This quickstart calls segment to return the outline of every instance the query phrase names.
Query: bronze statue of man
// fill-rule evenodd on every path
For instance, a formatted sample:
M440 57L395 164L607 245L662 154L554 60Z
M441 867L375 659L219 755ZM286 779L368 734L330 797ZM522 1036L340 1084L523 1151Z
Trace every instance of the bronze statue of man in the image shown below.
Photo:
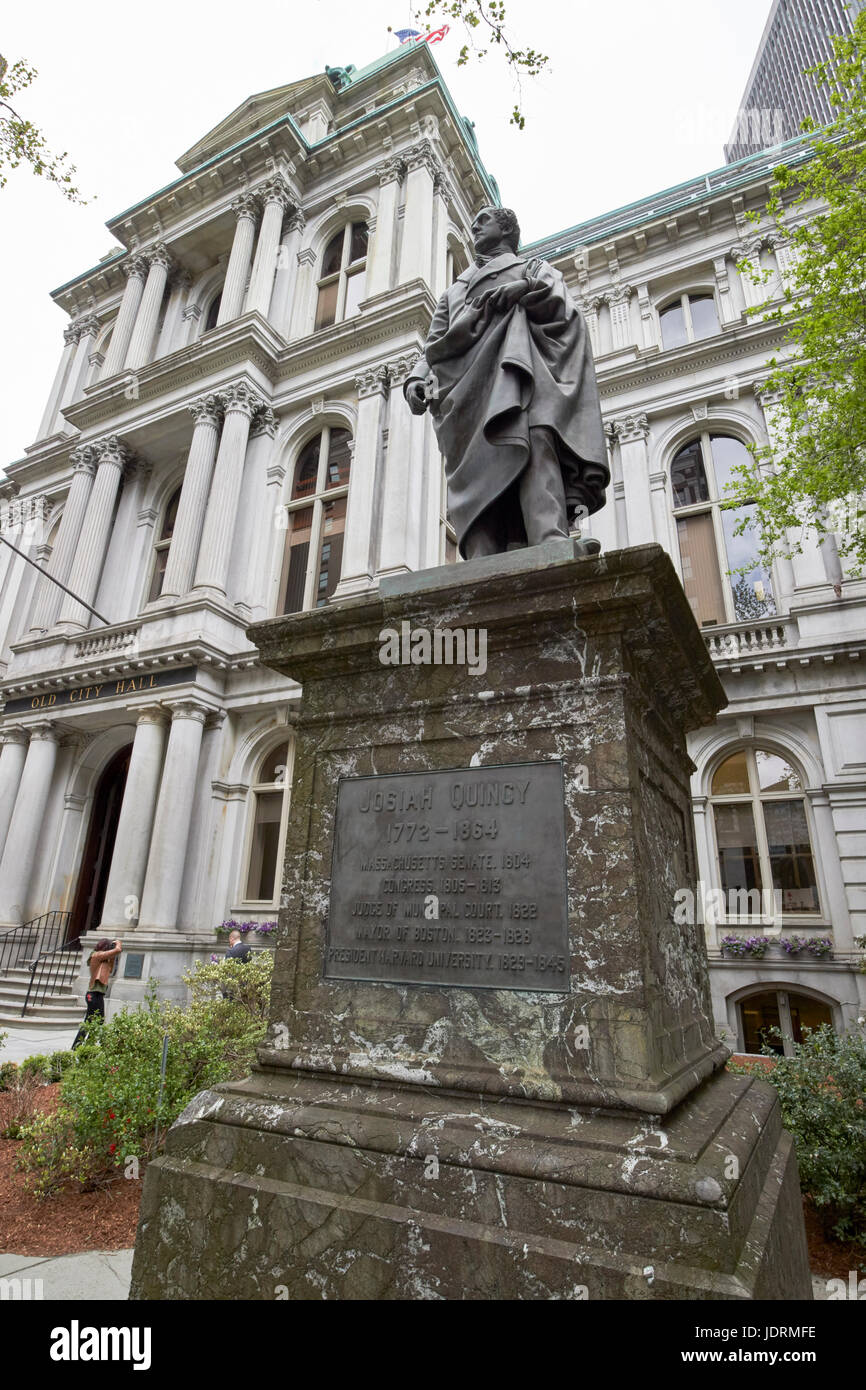
M586 327L560 273L543 260L517 255L520 233L516 217L510 209L484 207L472 224L477 263L457 278L438 302L423 353L405 384L404 393L413 414L429 408L445 462L449 513L463 558L470 559L569 535L576 518L597 512L604 503L609 472L593 361Z

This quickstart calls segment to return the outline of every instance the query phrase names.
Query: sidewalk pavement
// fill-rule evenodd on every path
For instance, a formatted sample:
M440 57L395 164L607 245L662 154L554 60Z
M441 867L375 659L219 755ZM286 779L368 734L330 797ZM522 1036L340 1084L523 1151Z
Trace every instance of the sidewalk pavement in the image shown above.
M0 1033L7 1033L6 1038L0 1044L0 1062L11 1061L18 1063L35 1054L50 1054L56 1051L69 1051L77 1032L77 1026L54 1030L3 1024L0 1028Z
M11 1299L77 1301L125 1301L128 1297L131 1274L133 1249L108 1252L95 1251L56 1257L37 1257L0 1253L0 1298ZM13 1285L6 1281L22 1281Z

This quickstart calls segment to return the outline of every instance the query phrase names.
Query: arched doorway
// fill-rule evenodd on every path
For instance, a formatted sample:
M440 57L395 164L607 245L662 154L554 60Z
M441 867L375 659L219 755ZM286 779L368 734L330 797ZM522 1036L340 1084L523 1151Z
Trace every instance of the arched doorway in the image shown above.
M738 1001L743 1051L750 1054L760 1054L764 1043L779 1055L791 1055L793 1051L792 1043L801 1043L804 1039L804 1030L816 1029L826 1023L833 1027L833 1015L828 1003L816 997L799 993L781 987L748 994Z
M72 941L99 925L101 917L131 752L130 744L115 754L104 770L96 787L74 903L72 908L66 940Z

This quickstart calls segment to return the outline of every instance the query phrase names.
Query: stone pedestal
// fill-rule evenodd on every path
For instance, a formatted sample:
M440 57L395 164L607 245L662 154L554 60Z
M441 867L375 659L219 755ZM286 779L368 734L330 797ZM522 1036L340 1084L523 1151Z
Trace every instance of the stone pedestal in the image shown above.
M170 1133L166 1154L147 1173L133 1275L134 1298L507 1298L809 1298L810 1289L795 1160L770 1086L721 1072L727 1053L712 1035L702 928L673 923L674 893L696 881L685 733L713 719L725 698L668 557L656 545L577 560L570 541L384 581L378 594L251 628L264 662L303 683L270 1029L253 1078L197 1097ZM339 778L419 772L541 762L561 766L564 786L569 958L561 991L327 980L332 853ZM382 664L383 632L460 629L486 632L486 666ZM451 919L447 951L466 951L471 922ZM410 941L426 952L426 920L409 919Z

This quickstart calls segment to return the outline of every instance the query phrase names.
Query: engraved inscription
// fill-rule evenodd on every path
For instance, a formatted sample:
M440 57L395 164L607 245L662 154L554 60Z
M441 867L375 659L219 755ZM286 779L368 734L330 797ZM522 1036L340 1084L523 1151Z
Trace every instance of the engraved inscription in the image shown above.
M560 762L534 763L341 779L338 788L329 915L325 954L325 978L333 979L555 992L567 992L569 975L563 776Z

